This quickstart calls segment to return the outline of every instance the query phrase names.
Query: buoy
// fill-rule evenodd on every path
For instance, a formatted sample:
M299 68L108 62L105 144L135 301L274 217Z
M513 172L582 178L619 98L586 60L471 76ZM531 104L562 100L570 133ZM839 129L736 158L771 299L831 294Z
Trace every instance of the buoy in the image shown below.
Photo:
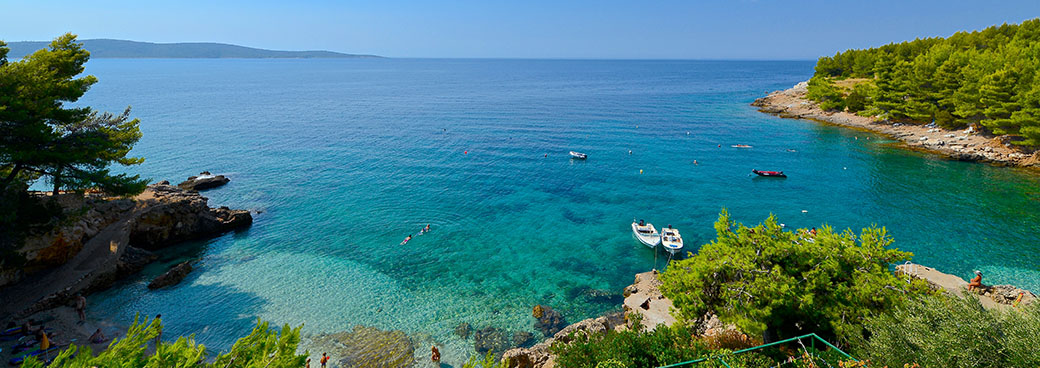
M640 174L643 174L643 170L641 169L639 170Z
M718 144L718 147L721 148L721 144Z
M847 167L843 167L844 170L847 170Z
M688 131L685 133L688 135L690 135L690 132Z
M631 155L632 154L632 150L630 150L627 152Z
M464 154L468 154L468 150L466 150L465 149Z

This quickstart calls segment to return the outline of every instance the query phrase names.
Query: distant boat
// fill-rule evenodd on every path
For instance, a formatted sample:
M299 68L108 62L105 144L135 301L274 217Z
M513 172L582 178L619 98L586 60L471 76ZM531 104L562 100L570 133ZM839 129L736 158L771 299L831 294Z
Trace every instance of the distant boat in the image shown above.
M569 154L570 154L572 158L577 159L583 159L581 160L587 159L587 155L583 153L572 151L570 151Z
M669 226L666 228L662 229L661 240L662 245L669 253L674 254L680 251L683 247L683 240L678 230Z
M767 177L775 177L784 178L788 177L782 172L784 171L761 171L753 169L752 172L760 176Z
M651 248L656 248L657 245L661 243L661 237L655 227L650 223L645 223L641 220L637 222L633 220L632 227L633 233L640 242Z
M752 146L744 144L737 144L735 145L731 145L731 147L736 148L752 148Z

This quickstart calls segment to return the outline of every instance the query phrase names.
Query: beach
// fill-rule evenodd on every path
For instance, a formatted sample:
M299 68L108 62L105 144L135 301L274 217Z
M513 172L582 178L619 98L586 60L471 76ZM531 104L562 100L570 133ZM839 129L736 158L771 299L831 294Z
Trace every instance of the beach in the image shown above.
M805 119L879 133L904 142L909 148L938 154L952 159L1018 167L1040 168L1040 151L1033 152L1010 144L1008 137L990 135L973 128L957 130L944 129L933 124L921 125L898 123L874 117L867 117L844 111L834 112L822 110L817 103L807 98L807 82L802 82L786 90L776 91L754 101L751 106L759 107L759 111L785 118Z

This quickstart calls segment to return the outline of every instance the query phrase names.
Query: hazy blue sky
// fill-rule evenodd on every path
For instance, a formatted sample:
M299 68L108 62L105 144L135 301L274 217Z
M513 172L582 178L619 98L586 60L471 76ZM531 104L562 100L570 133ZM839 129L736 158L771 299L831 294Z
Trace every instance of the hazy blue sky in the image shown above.
M211 41L274 49L323 49L353 53L367 53L395 57L625 58L752 59L809 59L849 48L859 48L928 36L945 36L959 30L973 30L1004 22L1015 23L1040 16L1040 0L980 1L797 0L785 1L752 0L714 1L629 0L555 1L529 0L507 2L492 0L427 1L388 0L382 1L228 1L194 0L160 1L137 0L61 1L37 0L0 0L0 40L48 40L64 32L74 32L82 38L111 38L158 42Z

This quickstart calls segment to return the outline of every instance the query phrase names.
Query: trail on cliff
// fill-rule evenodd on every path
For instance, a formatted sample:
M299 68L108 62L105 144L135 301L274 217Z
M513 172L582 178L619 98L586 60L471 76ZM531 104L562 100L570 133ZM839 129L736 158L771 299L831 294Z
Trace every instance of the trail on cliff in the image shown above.
M15 285L0 291L0 300L4 300L0 308L0 314L15 316L30 314L36 310L27 311L40 303L45 303L50 299L54 299L55 306L63 304L64 299L92 285L98 278L115 274L120 259L128 247L130 233L136 220L147 207L145 202L154 199L150 189L135 198L137 203L134 209L124 214L116 221L109 225L83 245L82 249L68 262L56 268L37 275L30 276Z

